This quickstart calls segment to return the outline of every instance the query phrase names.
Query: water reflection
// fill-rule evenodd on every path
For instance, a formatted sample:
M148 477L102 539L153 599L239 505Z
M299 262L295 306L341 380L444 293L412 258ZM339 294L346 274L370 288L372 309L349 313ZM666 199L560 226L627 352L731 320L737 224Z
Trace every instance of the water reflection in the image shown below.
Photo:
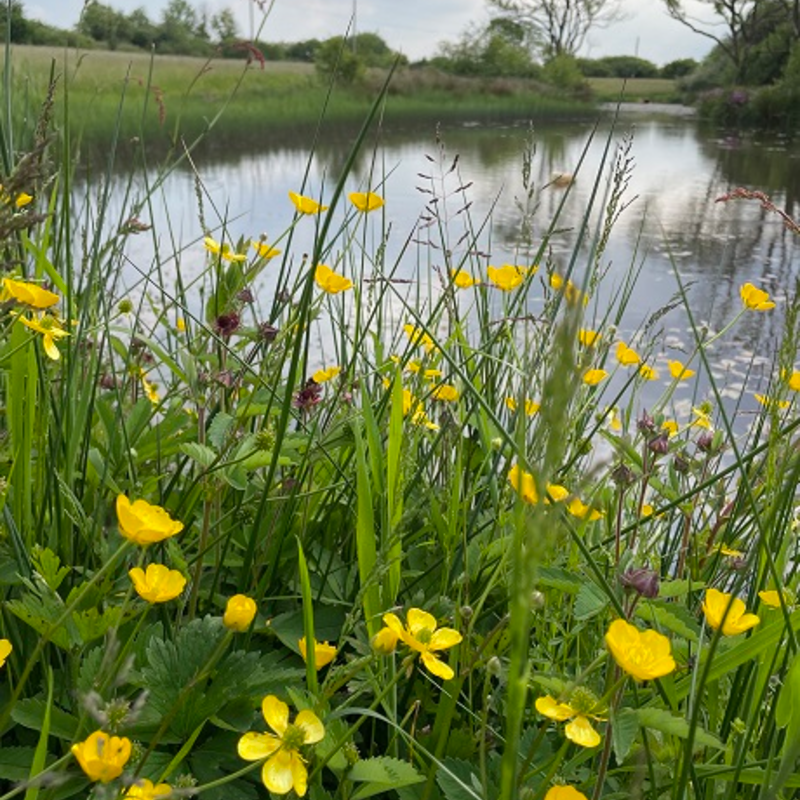
M550 237L548 255L559 270L566 270L586 214L589 232L575 266L577 282L594 256L592 245L603 225L602 205L615 152L630 138L630 171L625 202L631 203L616 223L600 263L608 275L587 312L601 319L607 302L635 269L641 271L620 329L627 340L678 292L676 273L686 288L695 324L719 331L740 310L739 285L750 280L785 302L799 269L793 236L756 202L715 202L718 197L741 185L768 192L778 206L795 216L800 195L800 148L783 139L758 136L727 137L705 130L691 118L637 115L619 119L613 132L607 119L596 127L584 121L536 126L530 177L535 188L526 220L522 154L530 131L527 122L499 125L464 125L443 130L441 143L434 125L412 131L390 130L370 139L354 163L347 190L377 187L387 198L385 221L392 221L384 258L396 277L418 281L425 296L429 279L448 266L445 251L424 246L428 232L418 226L429 213L433 190L438 197L436 222L446 221L445 240L455 262L477 250L481 266L531 258L560 208L559 230ZM266 235L271 242L291 223L292 211L286 192L299 189L307 171L306 194L328 198L345 167L354 132L333 127L322 130L310 161L308 141L264 140L261 148L243 152L216 150L196 153L194 161L204 197L202 213L207 225L233 238ZM196 177L188 168L180 168L163 184L151 210L154 220L169 220L171 235L154 242L136 238L129 251L131 284L176 241L183 247L174 265L191 277L203 262ZM783 312L746 315L717 346L715 361L732 394L740 393L746 380L770 376L772 365L758 361L758 353L770 353L783 332ZM686 356L693 349L689 321L680 309L659 320L656 346L661 359ZM303 219L295 230L287 262L297 266L312 249L315 219ZM568 192L548 185L554 172L578 173ZM371 216L368 242L377 250L384 220ZM520 249L520 232L530 222L531 247ZM260 291L270 292L269 276ZM458 154L457 170L448 172Z

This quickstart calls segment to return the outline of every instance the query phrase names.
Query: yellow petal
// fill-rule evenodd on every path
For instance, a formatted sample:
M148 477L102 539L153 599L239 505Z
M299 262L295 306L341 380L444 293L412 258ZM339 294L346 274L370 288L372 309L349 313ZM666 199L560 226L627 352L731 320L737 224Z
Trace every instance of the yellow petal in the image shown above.
M421 652L421 659L426 668L433 674L445 680L449 680L453 678L455 674L452 668L440 660L433 654L429 652Z
M558 702L550 696L538 697L535 703L535 708L540 714L556 721L564 721L574 716L575 712L569 705Z
M277 794L287 794L294 786L294 777L292 769L292 759L293 753L280 749L276 754L270 757L265 763L262 769L262 781L268 790Z
M571 741L583 747L590 748L595 747L601 743L601 735L594 729L589 721L586 717L579 715L572 721L565 726L565 735Z
M294 790L297 795L302 797L306 794L307 788L307 771L302 759L295 751L290 754L290 764Z
M265 720L275 733L282 737L285 732L288 724L289 714L288 706L273 695L267 695L262 702L262 712Z
M313 744L322 740L325 735L325 730L324 726L317 716L309 710L301 710L298 714L295 720L295 724L302 729L305 735L304 744Z
M454 646L461 642L463 637L458 631L450 628L440 628L435 631L431 637L429 645L429 649L433 651L446 649Z
M416 637L422 630L426 630L431 633L437 628L436 619L429 613L417 608L410 608L407 614L407 619L408 629L412 636Z
M245 760L252 761L260 760L275 753L281 746L281 740L270 734L265 734L254 732L248 732L239 739L237 747L239 756Z

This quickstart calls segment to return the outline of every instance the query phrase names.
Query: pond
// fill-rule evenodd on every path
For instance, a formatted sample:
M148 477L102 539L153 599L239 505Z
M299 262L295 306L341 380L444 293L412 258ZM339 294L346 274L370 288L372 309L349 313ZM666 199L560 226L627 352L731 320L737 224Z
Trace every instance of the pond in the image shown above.
M605 280L587 308L589 319L601 319L609 297L638 273L617 336L631 342L646 325L655 345L652 358L664 374L668 358L686 359L694 347L688 316L681 307L659 316L683 284L695 324L712 332L722 330L742 307L738 288L747 281L767 290L779 305L773 313L748 312L714 346L714 374L741 419L759 409L752 395L776 375L772 355L783 334L786 300L793 293L800 266L794 236L775 215L753 200L717 201L738 186L765 192L788 215L796 217L800 198L800 147L789 140L753 134L719 134L678 109L630 105L595 122L463 124L438 130L434 124L371 134L355 162L345 191L375 189L387 199L384 211L369 215L366 250L382 246L394 277L412 282L422 297L432 297L447 266L475 253L484 279L487 264L528 263L558 211L558 229L548 240L548 259L558 271L567 271L584 221L588 225L572 275L577 284L594 256L592 248L604 225L603 211L615 162L625 165L623 207L599 261ZM141 285L141 276L158 264L166 281L177 266L186 281L199 272L205 260L201 217L216 238L279 238L292 221L293 209L286 195L290 190L329 200L352 146L353 132L323 129L313 154L307 138L275 140L266 132L261 149L237 153L220 145L194 155L195 172L181 167L166 179L142 219L156 221L157 240L135 237L127 252L130 266L119 296ZM297 223L286 259L297 268L312 248L316 218L304 218ZM708 382L701 379L681 387L676 396L683 414L709 394ZM521 225L526 195L524 154L530 146L529 246L522 246ZM270 294L269 273L257 291ZM574 177L557 183L551 179L560 173ZM336 210L342 218L349 203ZM324 333L319 344L324 362ZM336 260L336 242L329 257Z

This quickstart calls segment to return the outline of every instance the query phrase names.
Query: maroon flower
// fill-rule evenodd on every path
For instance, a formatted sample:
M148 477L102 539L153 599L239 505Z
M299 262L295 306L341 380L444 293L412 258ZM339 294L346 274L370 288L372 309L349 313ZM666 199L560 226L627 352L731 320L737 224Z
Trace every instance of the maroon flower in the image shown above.
M241 321L237 312L233 311L217 317L214 324L215 330L222 337L227 338L234 334L238 329Z

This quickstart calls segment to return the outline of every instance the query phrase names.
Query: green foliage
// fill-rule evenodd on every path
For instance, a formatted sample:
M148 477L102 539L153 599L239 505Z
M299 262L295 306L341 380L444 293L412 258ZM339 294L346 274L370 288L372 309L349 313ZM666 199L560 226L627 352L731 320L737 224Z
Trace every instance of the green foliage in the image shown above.
M661 77L672 79L683 78L695 71L699 65L695 59L691 58L677 59L666 64L661 68L660 73Z
M341 36L336 36L323 41L316 50L314 54L314 63L318 74L324 80L334 79L346 85L353 84L363 77L366 67L365 60L352 48L352 43Z
M578 96L587 96L589 88L575 58L566 54L562 54L555 57L546 62L543 68L542 77L546 82L562 90Z
M649 78L657 77L662 74L657 66L648 60L631 56L609 56L596 59L590 59L584 58L576 59L576 64L584 76L589 77ZM677 77L674 75L662 75L666 77Z

